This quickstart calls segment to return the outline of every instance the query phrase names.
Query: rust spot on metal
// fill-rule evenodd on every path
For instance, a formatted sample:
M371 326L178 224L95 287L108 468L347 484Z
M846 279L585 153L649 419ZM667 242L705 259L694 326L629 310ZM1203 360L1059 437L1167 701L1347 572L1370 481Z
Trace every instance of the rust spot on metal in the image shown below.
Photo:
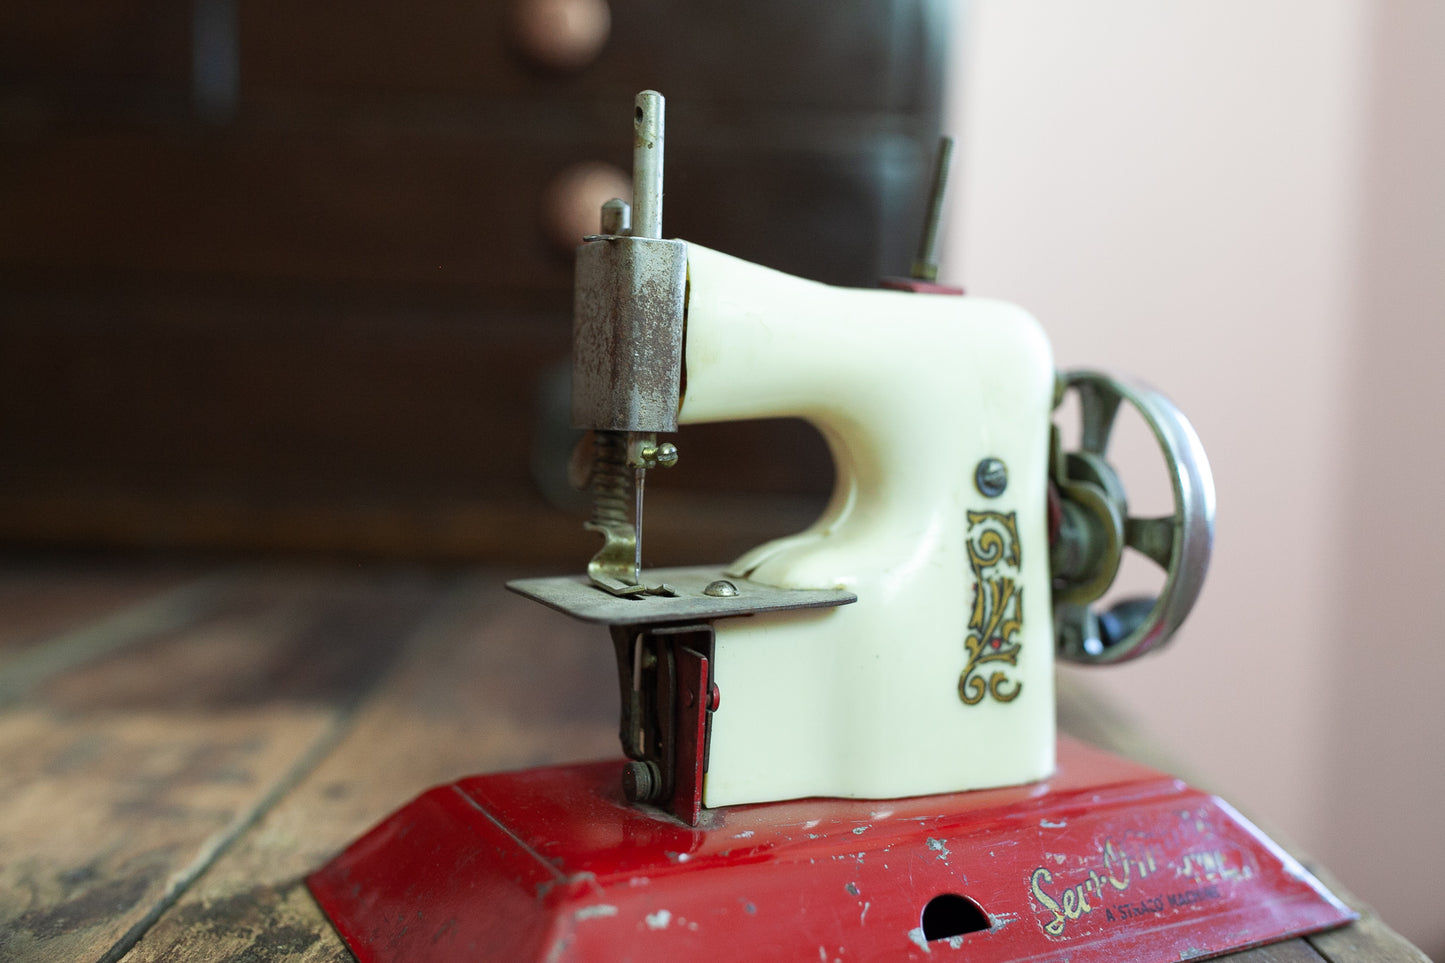
M585 243L578 251L574 305L573 350L573 422L576 427L621 431L674 432L681 393L686 243L634 237L611 237Z

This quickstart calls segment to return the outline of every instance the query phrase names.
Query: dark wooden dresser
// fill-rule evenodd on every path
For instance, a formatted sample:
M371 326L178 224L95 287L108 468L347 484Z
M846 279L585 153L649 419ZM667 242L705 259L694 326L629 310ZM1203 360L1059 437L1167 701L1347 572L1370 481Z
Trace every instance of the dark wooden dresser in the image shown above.
M261 0L99 0L82 4L6 4L0 18L0 542L308 550L439 558L571 558L589 550L559 483L570 437L565 410L572 248L630 165L630 113L634 92L652 86L669 97L666 232L808 278L862 286L907 270L919 228L939 117L949 6L939 0L694 4L646 0L445 0L290 3ZM654 559L719 557L806 521L831 481L822 440L799 422L691 430L655 509Z

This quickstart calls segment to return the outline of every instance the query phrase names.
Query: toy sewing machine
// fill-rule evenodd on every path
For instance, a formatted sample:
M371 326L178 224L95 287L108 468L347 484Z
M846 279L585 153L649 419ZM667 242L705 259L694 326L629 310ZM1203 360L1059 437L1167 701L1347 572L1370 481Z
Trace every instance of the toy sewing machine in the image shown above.
M925 263L891 289L847 290L802 280L661 234L663 98L649 90L636 99L633 204L611 201L578 251L573 348L573 422L589 432L572 472L595 496L591 527L604 539L585 576L521 581L511 587L571 616L607 625L617 654L624 760L474 777L424 793L311 878L311 888L360 960L668 960L705 952L709 959L969 959L1173 960L1206 956L1340 924L1353 914L1229 806L1170 777L1055 736L1054 659L1110 664L1164 644L1196 601L1209 559L1214 509L1211 477L1200 443L1185 418L1156 391L1095 372L1056 374L1042 329L1021 309L934 284ZM641 562L644 474L679 457L659 435L693 423L786 416L806 418L825 436L836 466L836 487L822 516L807 530L756 548L724 568L643 569ZM1161 518L1134 517L1106 452L1117 412L1127 402L1144 418L1169 464L1174 510ZM1127 549L1151 558L1166 573L1159 597L1098 609ZM1077 393L1082 426L1078 451L1065 452L1051 417L1068 392Z

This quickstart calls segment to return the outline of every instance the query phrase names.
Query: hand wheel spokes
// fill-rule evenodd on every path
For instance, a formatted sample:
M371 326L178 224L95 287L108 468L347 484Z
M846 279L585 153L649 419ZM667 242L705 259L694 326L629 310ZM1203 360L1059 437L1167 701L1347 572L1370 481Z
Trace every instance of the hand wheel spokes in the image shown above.
M1149 558L1167 572L1171 566L1176 527L1180 520L1177 515L1148 518L1126 517L1124 527L1124 544Z
M1082 429L1080 446L1083 451L1098 455L1105 455L1122 397L1108 382L1091 381L1074 384L1080 398Z

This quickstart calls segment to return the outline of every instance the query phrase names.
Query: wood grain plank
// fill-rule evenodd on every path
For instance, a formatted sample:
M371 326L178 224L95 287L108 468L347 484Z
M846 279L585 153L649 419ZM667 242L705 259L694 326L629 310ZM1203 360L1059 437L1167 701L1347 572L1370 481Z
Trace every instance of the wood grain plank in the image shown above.
M349 960L350 955L303 887L302 878L385 815L427 787L471 773L617 755L614 667L605 632L541 610L490 582L465 591L454 600L452 613L440 613L431 631L417 635L404 660L335 751L249 833L139 943L125 963L181 959L207 961L256 958L293 963Z
M32 689L73 668L104 657L149 636L175 630L190 623L211 606L224 583L222 578L206 578L184 585L151 599L48 640L45 644L6 662L0 675L0 710L18 702Z
M1322 963L1323 959L1308 943L1301 939L1293 939L1253 949L1225 955L1218 958L1233 963Z
M413 573L341 576L294 569L241 580L205 619L152 636L53 677L0 715L0 957L41 961L98 959L137 936L323 753L359 695L374 683L436 594L435 579Z
M1430 963L1429 957L1392 929L1373 913L1368 913L1352 925L1307 937L1308 942L1330 963L1345 963L1349 961L1368 960L1380 963Z
M135 564L118 567L113 563L63 558L43 559L14 556L0 557L0 679L4 677L16 660L48 645L72 631L104 617L113 617L174 587L196 573L170 565Z

